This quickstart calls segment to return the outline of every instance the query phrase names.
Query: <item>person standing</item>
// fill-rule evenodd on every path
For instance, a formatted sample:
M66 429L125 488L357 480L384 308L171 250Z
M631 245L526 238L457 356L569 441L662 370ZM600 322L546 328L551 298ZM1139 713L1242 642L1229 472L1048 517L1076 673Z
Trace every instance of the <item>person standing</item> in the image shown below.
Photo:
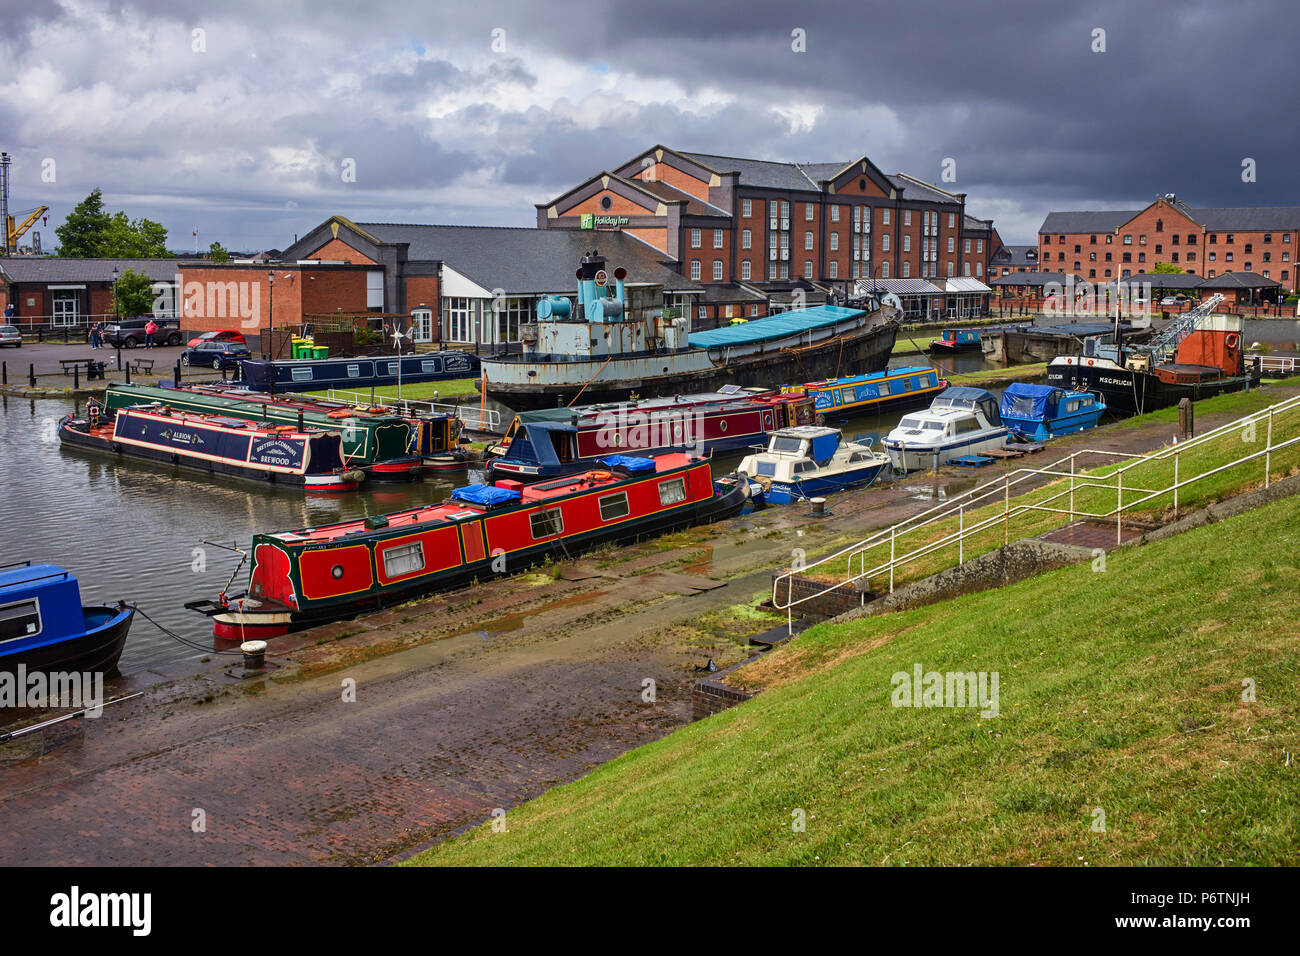
M152 350L155 346L154 337L158 327L155 321L151 318L147 323L145 327L145 347Z
M99 349L101 344L101 324L97 322L90 327L90 346L92 350Z

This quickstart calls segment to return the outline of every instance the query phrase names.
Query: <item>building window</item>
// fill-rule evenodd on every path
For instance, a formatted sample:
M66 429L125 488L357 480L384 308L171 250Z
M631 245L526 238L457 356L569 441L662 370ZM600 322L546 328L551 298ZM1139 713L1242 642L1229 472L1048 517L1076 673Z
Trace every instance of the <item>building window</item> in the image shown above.
M908 210L904 210L904 215L903 226L910 226L912 223L912 212L909 208Z
M1226 244L1234 244L1234 234L1226 234Z
M902 264L902 269L901 276L904 278L910 277L910 260L904 260Z
M880 277L883 279L888 279L890 270L888 261L882 261L880 264Z
M724 244L724 231L720 229L715 229L713 232L713 249L722 249Z
M708 311L706 306L700 306L697 311L697 315L700 320L703 320L707 318L707 313Z
M888 252L890 248L890 237L888 233L884 233L881 237L882 243L882 251Z
M1145 263L1146 261L1145 252L1140 252L1138 256L1138 263Z
M1217 257L1217 252L1211 251L1208 255L1209 261L1216 261Z
M984 251L984 241L980 238L977 242L977 254L982 254Z
M1139 234L1139 245L1147 245L1147 238L1145 234Z
M742 230L742 249L747 250L751 249L752 245L752 231L747 228Z
M1225 253L1225 261L1229 262L1233 261L1233 252L1229 251Z
M947 252L950 254L954 253L955 249L955 237L949 236L947 239Z
M1217 244L1217 234L1209 234L1209 244Z
M890 225L890 211L887 207L882 210L882 224L886 226Z
M903 237L903 252L911 252L911 238L912 238L910 234L905 234Z
M814 221L814 205L811 203L805 203L805 221L810 222Z
M805 250L813 250L813 231L805 231Z
M1090 236L1090 245L1097 245L1097 238L1095 234Z
M534 299L518 297L501 300L492 300L490 307L495 316L495 324L490 319L485 324L485 331L495 330L495 337L485 336L485 340L497 343L519 342L521 324L530 321L534 308Z
M813 262L810 260L805 260L804 265L804 277L811 279L813 276Z
M723 262L720 258L713 260L713 277L714 281L721 281L723 278Z
M1197 238L1195 234L1188 233L1186 237L1186 245L1195 245Z
M467 343L476 341L474 331L475 299L463 297L443 297L442 302L442 313L444 324L444 337L449 341Z
M756 304L754 304L749 306L749 315L752 317L757 316L758 312L758 308Z
M947 277L954 277L955 273L955 265L953 261L947 261Z
M690 266L690 278L695 281L699 281L701 278L701 262L697 259L692 259Z
M701 230L697 228L690 230L690 248L701 248Z
M1245 243L1245 253L1249 254L1252 253L1252 249L1253 247L1252 243Z
M963 244L964 248L964 254L970 254L971 250L971 241L968 237L967 239L965 239ZM1076 248L1076 252L1078 251Z
M1095 251L1089 252L1089 261L1095 262L1097 255Z
M948 228L950 229L955 228L955 214L949 212L948 217Z
M750 260L745 259L741 263L741 278L746 281L750 280L752 275L752 268Z
M1196 253L1189 250L1186 254L1186 261L1190 263L1196 261Z
M1123 245L1132 245L1132 234L1125 234L1123 237Z
M830 260L828 264L828 277L832 279L838 278L838 260Z
M1104 277L1109 278L1112 276L1112 270L1108 268L1104 270Z
M829 236L829 247L831 251L837 251L839 246L838 233L833 231Z
M1074 244L1074 250L1075 254L1079 254L1081 251L1081 244Z
M747 198L742 200L742 217L747 218L752 218L752 200Z
M1175 251L1171 253L1171 262L1175 263L1179 262L1179 252Z
M1162 219L1156 219L1155 230L1157 232L1163 232L1163 223Z
M831 221L837 224L840 220L840 205L833 205L830 207Z
M384 305L384 273L380 271L368 271L366 276L367 286L367 308L372 311L383 311Z
M963 262L963 276L968 277L970 276L970 262Z

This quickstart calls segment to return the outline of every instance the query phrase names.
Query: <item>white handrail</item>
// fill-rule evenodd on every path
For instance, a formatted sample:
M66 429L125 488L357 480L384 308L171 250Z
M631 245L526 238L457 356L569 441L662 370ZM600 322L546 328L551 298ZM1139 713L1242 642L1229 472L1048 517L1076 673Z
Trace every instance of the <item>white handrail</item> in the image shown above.
M1178 510L1178 491L1186 486L1264 456L1267 471L1271 474L1273 452L1300 443L1300 434L1275 442L1274 419L1277 414L1300 407L1300 395L1239 418L1187 441L1168 446L1143 456L1100 449L1083 449L1042 468L1019 468L925 511L872 534L865 539L798 569L788 568L773 578L772 606L787 610L788 626L793 627L793 607L888 571L892 593L895 569L955 543L959 549L958 565L965 563L964 539L999 524L1004 524L1004 539L1009 538L1010 518L1033 511L1055 513L1077 518L1115 519L1117 541L1122 541L1122 514L1163 495L1173 494L1175 516ZM1189 452L1263 421L1267 422L1265 447L1235 460L1185 478L1179 472L1180 459ZM840 559L847 560L843 579L796 599L793 594L793 577L807 574L815 568ZM1173 458L1174 474L1171 485L1153 490L1124 482L1125 473L1133 468ZM1035 478L1070 479L1067 487L1039 501L1010 504L1010 486ZM896 551L897 537L956 515L959 529L900 555ZM1117 505L1108 511L1095 513L1076 508L1075 493L1081 488L1115 488ZM1107 474L1078 473L1076 459L1087 454L1129 459ZM973 524L967 524L967 511L996 494L1003 502L1002 510ZM867 569L867 552L889 543L889 558ZM1051 505L1068 495L1069 510ZM785 601L779 592L784 583ZM1271 475L1265 474L1266 488ZM855 558L859 568L854 574Z
M436 402L429 400L410 399L376 395L373 403L399 407L404 414L421 413L450 414L460 419L465 427L477 431L490 431L495 432L500 430L500 412L494 408L482 409L476 406ZM369 394L330 388L327 395L330 399L361 405L372 404Z

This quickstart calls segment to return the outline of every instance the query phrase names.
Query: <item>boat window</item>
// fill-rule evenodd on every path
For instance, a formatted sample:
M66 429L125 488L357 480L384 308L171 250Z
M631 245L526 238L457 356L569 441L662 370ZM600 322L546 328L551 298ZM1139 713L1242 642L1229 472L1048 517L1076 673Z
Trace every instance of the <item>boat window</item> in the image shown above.
M1071 412L1078 411L1080 407L1080 402L1077 400L1067 403L1067 411Z
M360 366L356 364L349 364L346 368L347 377L360 377Z
M563 530L563 522L561 513L559 509L548 509L536 511L530 514L530 520L532 535L535 540L547 537L551 537L561 534Z
M418 541L412 544L390 547L383 551L383 555L385 574L389 579L423 570L425 566L423 543Z
M626 517L630 512L626 491L620 493L599 498L600 513L602 521L608 521Z
M421 361L421 371L428 373L435 373L439 371L437 367L437 360L433 359L426 359Z
M311 367L291 368L291 377L293 381L310 381L313 376Z
M900 423L900 427L910 429L920 429L922 425L921 421L916 418L903 418Z
M769 451L774 452L783 452L796 453L801 450L802 443L801 439L783 436L773 436L769 447Z
M760 461L757 465L757 472L759 476L775 477L775 462Z
M881 382L878 387L878 394L882 397L890 395L890 383L886 382Z
M42 631L38 601L30 600L8 605L0 609L0 642L36 635Z
M398 374L398 362L388 362L387 365L387 374L390 375L394 375L394 376Z
M686 500L685 481L684 477L679 477L674 479L660 483L658 487L661 505L669 505L681 502Z

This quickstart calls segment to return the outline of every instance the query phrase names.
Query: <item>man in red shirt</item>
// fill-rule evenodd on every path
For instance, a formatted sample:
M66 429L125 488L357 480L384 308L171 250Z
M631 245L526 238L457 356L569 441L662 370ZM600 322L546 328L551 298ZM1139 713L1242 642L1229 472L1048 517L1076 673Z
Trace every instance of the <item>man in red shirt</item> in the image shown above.
M145 327L145 348L150 349L154 348L155 344L154 340L154 336L157 331L158 327L154 320L150 319Z

